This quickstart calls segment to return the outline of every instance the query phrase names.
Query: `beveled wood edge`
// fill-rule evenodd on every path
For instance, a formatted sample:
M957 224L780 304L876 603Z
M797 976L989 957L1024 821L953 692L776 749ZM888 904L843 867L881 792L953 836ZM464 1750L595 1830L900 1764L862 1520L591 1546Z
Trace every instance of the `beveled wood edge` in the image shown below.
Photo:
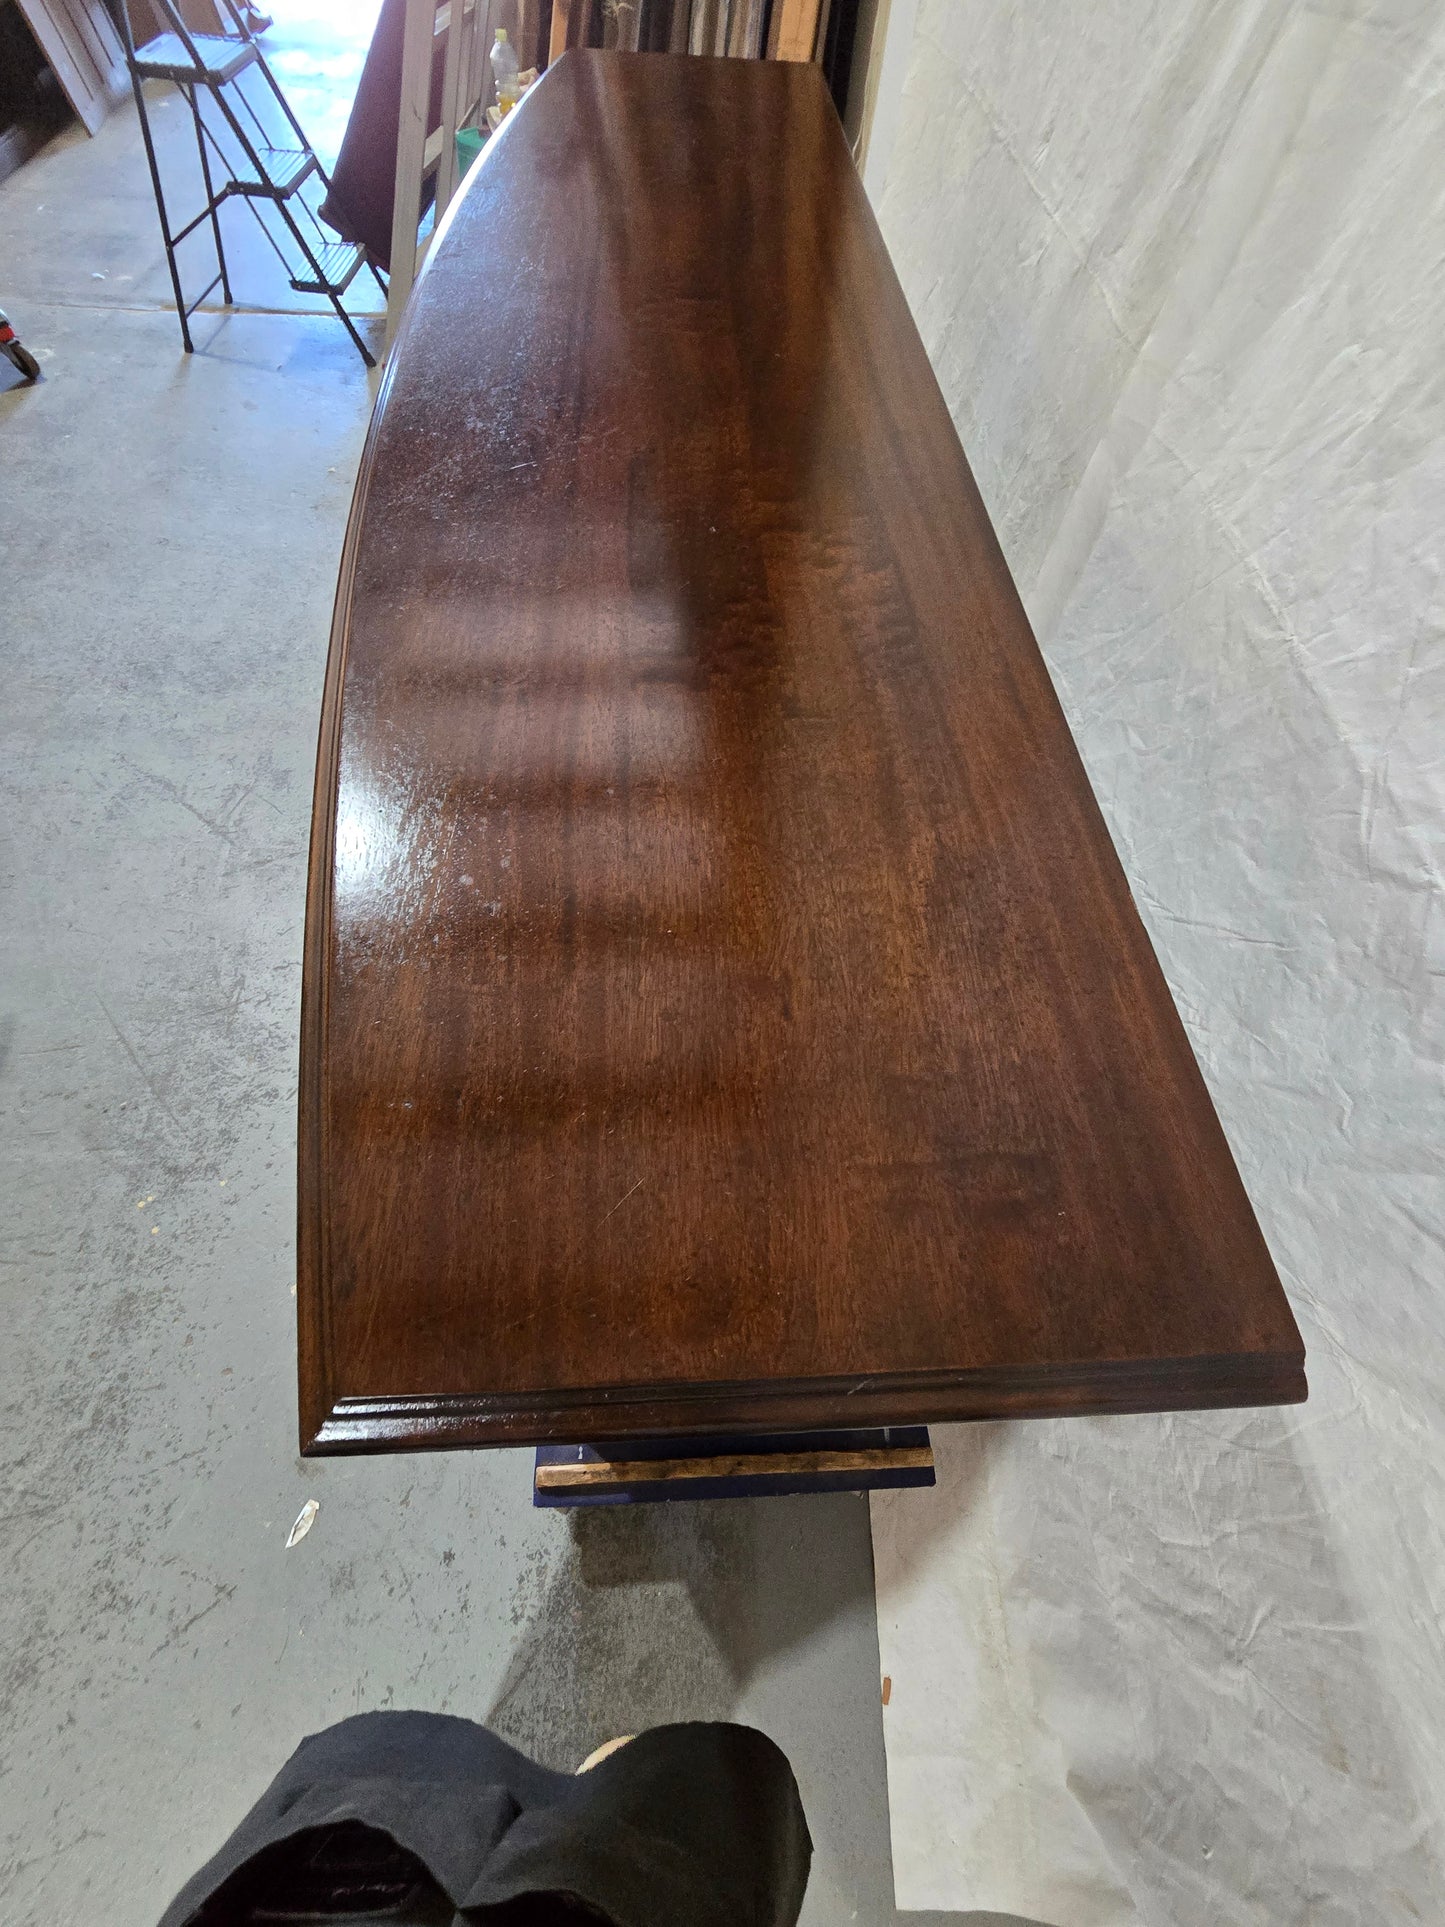
M358 467L338 573L319 726L309 850L302 984L298 1102L297 1273L297 1343L299 1427L302 1450L323 1425L333 1403L330 1384L327 1218L324 1189L327 1115L325 1077L332 900L341 718L350 632L356 555L374 471L377 445L391 390L418 304L410 299L386 358ZM484 163L498 151L503 128L492 137L445 210L412 285L420 284L446 231Z
M1066 1368L998 1368L958 1373L896 1374L800 1382L585 1388L545 1393L490 1396L395 1395L337 1398L302 1437L302 1453L311 1456L379 1451L579 1443L725 1431L739 1433L1063 1416L1114 1415L1300 1403L1309 1395L1301 1351L1134 1362L1107 1361Z
M327 1114L325 1076L332 894L341 720L357 549L375 464L376 446L398 360L392 351L378 389L359 466L340 560L319 726L311 828L303 956L298 1099L297 1185L297 1348L300 1438L303 1451L325 1423L333 1404L330 1380L327 1225L324 1185Z

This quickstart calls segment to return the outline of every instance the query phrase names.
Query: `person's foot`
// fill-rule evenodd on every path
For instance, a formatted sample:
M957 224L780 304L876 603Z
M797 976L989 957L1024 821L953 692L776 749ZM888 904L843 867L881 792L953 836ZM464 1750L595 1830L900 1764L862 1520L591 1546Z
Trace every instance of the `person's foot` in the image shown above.
M627 1745L634 1736L629 1735L614 1738L595 1749L576 1770L577 1775L590 1770L614 1753Z
M248 0L237 0L237 10L240 16L242 25L248 34L257 35L263 34L271 29L274 23L273 18L265 14Z

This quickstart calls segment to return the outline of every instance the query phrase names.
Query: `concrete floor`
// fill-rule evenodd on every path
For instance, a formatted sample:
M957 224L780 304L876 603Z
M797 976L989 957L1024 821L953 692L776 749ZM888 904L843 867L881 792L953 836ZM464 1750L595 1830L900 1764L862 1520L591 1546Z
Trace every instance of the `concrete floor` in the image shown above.
M124 109L93 142L70 135L0 188L0 299L45 365L44 383L0 396L3 898L0 938L0 1273L5 1341L0 1351L0 1915L9 1927L143 1927L235 1821L304 1733L356 1709L414 1705L478 1717L553 1765L572 1765L602 1738L667 1719L732 1715L767 1729L793 1758L817 1845L806 1922L893 1921L868 1515L859 1497L660 1508L573 1518L529 1509L529 1455L518 1451L301 1463L295 1449L293 1370L293 1141L303 897L314 741L334 574L371 395L363 367L335 320L292 311L206 317L193 359L181 356L134 116ZM287 1529L309 1497L321 1504L311 1535L286 1552ZM287 293L274 279L245 298L281 310Z

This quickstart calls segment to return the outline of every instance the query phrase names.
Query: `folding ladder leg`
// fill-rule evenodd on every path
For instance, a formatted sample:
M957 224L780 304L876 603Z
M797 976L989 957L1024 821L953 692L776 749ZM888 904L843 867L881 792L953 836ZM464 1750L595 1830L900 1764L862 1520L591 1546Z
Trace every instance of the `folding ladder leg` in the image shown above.
M194 86L186 86L182 89L192 110L204 186L210 212L210 218L220 273L224 303L228 306L234 305L219 221L219 210L213 187L207 148L206 133L198 105Z
M189 320L183 295L158 164L148 118L141 78L132 70L131 79L162 232L183 340L184 350L188 354L194 352L189 326Z

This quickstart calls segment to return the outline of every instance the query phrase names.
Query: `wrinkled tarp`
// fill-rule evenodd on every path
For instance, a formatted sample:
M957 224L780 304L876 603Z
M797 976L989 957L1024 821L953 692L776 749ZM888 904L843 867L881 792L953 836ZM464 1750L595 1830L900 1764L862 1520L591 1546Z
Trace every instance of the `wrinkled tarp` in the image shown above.
M1445 1921L1445 1545L1445 1212L1442 1208L1445 780L1445 13L1435 0L1310 7L1278 0L1059 0L1044 10L962 0L895 1L893 32L913 32L891 152L869 155L869 184L893 255L1302 1329L1311 1403L1282 1411L938 1429L939 1489L873 1498L895 1876L900 1906L1006 1910L1065 1927Z

